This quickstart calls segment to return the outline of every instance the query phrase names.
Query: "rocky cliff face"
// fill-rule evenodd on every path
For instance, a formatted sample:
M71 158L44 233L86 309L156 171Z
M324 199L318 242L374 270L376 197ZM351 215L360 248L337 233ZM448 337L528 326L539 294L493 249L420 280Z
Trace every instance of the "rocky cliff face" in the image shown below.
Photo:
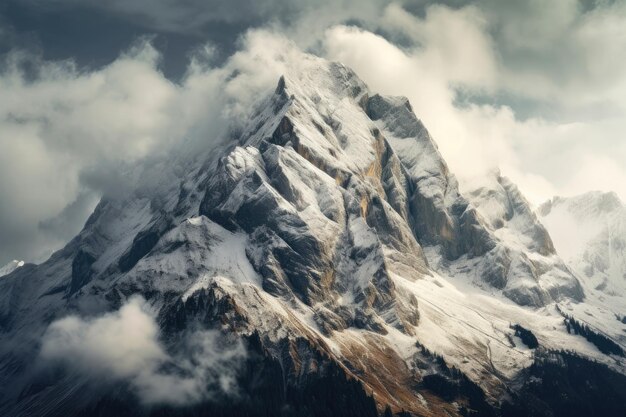
M0 399L0 410L7 415L79 415L89 410L100 415L205 415L339 415L372 415L403 412L418 415L496 414L533 363L537 349L519 340L513 323L529 330L544 351L569 346L581 355L622 370L622 365L567 331L554 303L584 301L584 294L577 279L558 257L548 234L513 183L499 176L464 195L427 131L404 98L375 95L349 68L306 55L279 80L275 91L259 103L241 129L169 181L138 190L126 199L102 200L78 237L40 266L28 265L0 281L0 383L7 388ZM49 325L70 314L94 319L119 309L139 293L155 313L165 351L180 352L190 331L208 328L243 342L248 354L237 375L239 401L225 392L177 408L168 403L145 408L124 388L95 386L89 375L77 376L62 368L54 379L31 363L41 356L41 339ZM166 161L144 174L157 176Z

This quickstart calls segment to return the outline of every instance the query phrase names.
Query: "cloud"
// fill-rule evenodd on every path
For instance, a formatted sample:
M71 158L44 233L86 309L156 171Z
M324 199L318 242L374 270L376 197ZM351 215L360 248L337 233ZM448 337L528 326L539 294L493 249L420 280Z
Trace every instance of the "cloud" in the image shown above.
M522 96L530 96L555 102L566 107L597 102L600 98L615 99L623 95L618 91L624 87L626 63L626 5L622 2L599 1L586 10L578 0L556 0L547 3L535 0L512 4L495 0L478 0L477 4L489 23L489 30L504 65L500 80L502 87Z
M412 50L403 50L385 39L370 32L351 27L339 26L327 31L324 45L328 56L344 63L355 70L368 84L373 91L385 94L408 96L415 112L424 122L438 144L444 156L456 174L462 177L467 177L482 174L503 163L514 163L515 157L506 141L507 128L515 123L515 117L510 108L472 105L464 108L455 105L455 86L461 83L471 88L487 87L488 80L469 74L464 77L459 75L462 68L473 65L478 68L477 74L482 72L481 67L492 68L491 52L486 44L479 42L473 47L481 52L477 55L485 57L483 62L473 60L473 55L454 54L457 45L451 45L446 39L436 41L450 46L451 50L420 48ZM445 11L441 10L434 18L437 26L451 19L451 26L458 24L457 30L464 27L477 32L473 16L468 17L464 12ZM431 30L427 27L420 35L427 40ZM370 65L378 61L381 65ZM464 36L461 32L455 36Z
M240 364L245 360L246 352L241 341L229 342L216 331L200 331L187 335L179 352L173 355L168 354L158 339L159 328L146 301L139 297L131 299L117 311L90 319L71 316L52 322L42 339L41 358L48 362L59 363L93 378L94 382L103 380L128 382L144 404L187 405L210 399L219 394L236 395L236 376Z
M0 191L3 197L0 203L0 253L2 257L23 257L39 259L61 243L65 237L76 233L97 199L93 197L94 190L81 184L81 174L87 167L100 166L111 168L113 164L134 162L148 155L156 148L163 145L174 132L168 112L168 106L176 92L175 87L160 75L155 66L159 55L145 41L108 66L96 72L81 72L70 62L46 62L37 57L17 51L7 57L0 73L0 88L3 92L0 107ZM61 237L41 229L39 225L51 222L57 216L61 216L69 204L76 204L86 200L90 201L77 216L74 224L68 224L66 233ZM105 169L109 176L116 170Z
M579 193L592 189L612 189L625 198L626 187L621 180L626 173L623 134L626 128L623 109L615 91L603 89L601 77L578 69L568 72L569 81L563 85L561 77L539 64L518 68L502 54L502 39L493 36L503 31L503 12L494 18L484 7L487 2L479 1L470 6L455 8L438 5L427 7L421 18L396 5L388 7L380 22L391 35L384 37L361 28L338 26L328 29L323 43L325 55L351 67L378 93L408 96L416 113L430 130L453 171L462 180L481 175L498 167L520 185L522 190L536 203L553 195ZM565 5L549 13L569 13L574 15L560 16L555 28L545 28L545 33L536 33L534 38L514 43L513 47L546 60L553 48L573 34L593 33L593 42L570 62L594 62L592 49L602 51L605 42L622 60L626 55L622 50L620 35L615 42L608 34L621 32L623 27L612 21L626 22L621 7L600 8L586 14ZM478 97L499 97L503 94L515 94L519 97L549 99L549 106L560 109L558 118L545 118L538 114L521 119L514 105L499 104L496 100L479 100ZM605 74L612 80L608 83L620 91L626 72L618 74L612 69ZM539 6L535 5L520 19L546 25L537 14ZM594 111L602 117L579 117L583 109L593 108L595 103L605 103L604 107ZM390 40L401 36L412 41L402 47ZM524 35L521 24L503 36ZM578 48L577 41L568 44L568 50ZM610 11L616 12L611 18L600 18ZM608 29L601 28L602 23L611 22ZM607 63L610 57L598 52ZM589 161L605 161L603 165Z
M31 54L15 51L7 56L0 73L0 164L0 261L14 258L41 261L78 232L101 195L115 197L134 188L133 178L141 177L142 161L152 160L186 151L186 157L210 150L234 124L241 121L259 97L274 88L281 71L275 55L285 41L262 32L251 32L241 39L241 49L222 65L213 67L210 46L197 50L191 59L187 73L180 83L172 83L158 70L160 55L148 39L141 40L109 65L94 71L79 70L72 62L49 62Z
M217 64L217 46L209 44L196 47L184 78L174 83L160 71L162 56L147 39L141 40L108 65L92 70L79 69L72 61L48 61L16 50L5 57L0 74L0 196L0 263L15 258L40 261L78 232L100 195L116 196L132 190L140 161L155 160L176 148L187 148L190 155L209 148L249 111L256 99L273 88L293 45L348 64L378 93L408 96L417 114L431 132L452 169L461 179L480 175L498 165L536 203L555 194L581 193L588 189L614 189L626 200L626 147L623 136L626 126L626 5L622 2L594 2L584 8L577 0L506 2L491 0L447 1L451 6L411 0L391 2L375 0L310 3L302 1L236 2L215 4L193 0L182 4L161 0L147 7L145 1L100 3L90 6L146 23L146 27L177 31L199 31L210 22L228 21L265 29L247 31L239 40L237 53ZM57 0L71 10L74 0ZM349 22L359 27L336 24Z
M86 6L123 16L134 21L139 21L148 28L181 33L200 33L208 25L218 23L243 24L249 27L263 26L270 22L288 26L293 23L307 20L311 23L315 20L328 23L327 19L339 24L337 19L356 18L373 19L376 15L388 2L387 0L319 0L315 2L304 0L233 0L226 2L219 0L188 0L182 3L174 0L136 0L132 1L114 0L103 2L92 0L83 1L71 0L56 0L53 4L71 5L79 3L82 7ZM39 0L28 0L41 8L50 6L49 2Z

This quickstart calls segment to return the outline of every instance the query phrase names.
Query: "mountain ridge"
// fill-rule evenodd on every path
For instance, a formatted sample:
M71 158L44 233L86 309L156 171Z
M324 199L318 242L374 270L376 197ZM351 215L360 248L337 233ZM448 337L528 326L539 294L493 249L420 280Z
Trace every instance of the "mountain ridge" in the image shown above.
M28 363L39 356L39 340L50 324L70 314L94 318L121 309L133 295L142 295L153 310L164 341L176 349L194 328L212 329L246 341L250 353L249 371L262 381L255 388L242 383L252 398L279 381L285 393L275 403L315 407L301 396L312 390L329 401L334 393L318 391L320 381L331 381L349 391L374 413L406 411L415 415L460 415L477 406L486 416L496 412L538 358L567 344L579 354L624 373L624 364L567 330L556 303L580 304L586 296L580 283L559 258L546 231L514 184L500 176L464 196L431 137L405 98L371 95L365 84L347 67L303 54L279 81L273 94L261 101L244 125L196 164L188 165L179 177L151 194L140 190L124 200L103 199L79 235L42 265L25 267L1 281L0 324L2 341L3 385L18 375L21 382L0 400L0 410L19 415L32 407L52 415L79 413L69 405L50 400L55 393L68 392L93 407L101 400L109 411L130 402L123 394L105 390L83 399L70 379L62 378L50 388L36 382L42 375L29 376ZM537 337L540 348L529 348L520 340L514 323ZM313 415L339 411L330 406Z

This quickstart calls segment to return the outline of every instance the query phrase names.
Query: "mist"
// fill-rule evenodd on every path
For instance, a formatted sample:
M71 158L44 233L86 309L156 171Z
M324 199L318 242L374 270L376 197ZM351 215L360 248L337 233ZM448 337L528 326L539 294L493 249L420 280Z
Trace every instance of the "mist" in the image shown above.
M61 365L88 377L95 383L122 381L128 383L144 405L164 404L177 406L190 405L210 400L217 395L237 395L236 375L246 356L245 348L240 340L228 340L216 330L201 330L185 334L179 353L169 353L159 339L159 327L155 319L155 313L142 297L133 297L117 311L93 318L83 318L76 316L69 316L51 323L43 337L40 357L45 363Z

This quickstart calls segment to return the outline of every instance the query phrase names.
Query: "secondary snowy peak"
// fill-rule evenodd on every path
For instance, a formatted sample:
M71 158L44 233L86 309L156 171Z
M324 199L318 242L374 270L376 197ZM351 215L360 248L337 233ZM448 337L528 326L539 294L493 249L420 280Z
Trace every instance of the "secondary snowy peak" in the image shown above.
M549 234L530 207L528 202L513 183L498 172L494 172L489 175L465 184L467 197L480 216L497 245L484 257L476 261L468 260L461 264L472 276L478 274L496 287L503 287L506 295L522 304L538 305L552 299L569 298L580 301L584 296L582 288L579 283L556 253Z
M539 214L554 240L557 249L561 255L578 273L589 288L611 295L626 297L626 207L615 193L590 192L585 194L568 198L556 197L543 204L538 210Z
M23 261L14 260L1 267L0 268L0 277L7 275L11 273L18 268L23 266L25 262Z
M555 251L553 243L547 230L539 221L536 215L531 208L529 203L514 184L507 178L502 176L498 170L466 185L468 197L492 230L500 237L521 249L545 256L555 255Z

